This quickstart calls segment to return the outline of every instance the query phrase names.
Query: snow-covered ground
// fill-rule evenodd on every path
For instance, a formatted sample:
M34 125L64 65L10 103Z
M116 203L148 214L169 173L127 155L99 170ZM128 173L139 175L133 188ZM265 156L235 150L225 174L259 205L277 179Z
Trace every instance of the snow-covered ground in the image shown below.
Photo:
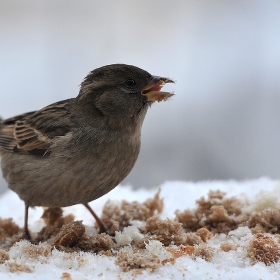
M226 234L222 233L210 236L206 242L208 247L213 251L210 259L186 253L175 257L168 248L179 249L172 246L164 246L159 241L153 240L146 243L147 257L157 256L161 264L155 268L139 269L132 269L126 272L119 265L115 263L117 258L114 252L110 255L85 252L65 252L50 248L47 244L32 245L27 241L21 241L14 244L8 251L9 258L5 261L0 259L0 280L13 279L131 279L262 279L280 279L280 261L267 265L263 261L255 262L248 256L248 249L255 236L248 227L244 226L231 231ZM193 183L189 182L167 182L161 186L160 197L164 199L164 208L160 218L174 220L176 210L196 209L195 201L203 196L207 199L208 190L219 190L225 192L227 198L234 196L243 201L247 199L249 203L241 211L248 212L261 211L265 209L280 209L280 185L278 181L274 181L267 178L261 178L257 180L243 181L214 181ZM92 208L100 215L105 202L109 199L113 201L137 201L141 203L154 196L157 190L134 190L127 186L119 186L112 191L98 200L91 203ZM24 204L14 192L8 191L0 197L0 218L4 219L12 217L16 224L22 227L23 223ZM83 224L89 226L93 225L93 219L86 209L80 205L64 208L64 216L71 213L75 215L75 220L83 220ZM38 207L30 210L29 227L33 235L45 225L41 218L43 209ZM265 232L261 238L269 238L276 247L276 255L280 252L279 237ZM131 239L141 238L141 234L137 228L137 223L131 223L135 225L123 235L131 235ZM131 250L128 240L126 245L120 250ZM40 254L36 258L30 254L30 250ZM223 244L231 245L230 249L221 249ZM1 241L1 228L0 230L0 243Z

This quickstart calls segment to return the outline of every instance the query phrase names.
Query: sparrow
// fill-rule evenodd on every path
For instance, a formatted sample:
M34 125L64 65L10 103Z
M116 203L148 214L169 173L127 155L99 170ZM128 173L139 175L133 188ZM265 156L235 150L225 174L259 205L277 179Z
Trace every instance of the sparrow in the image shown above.
M26 113L4 120L0 121L0 151L2 172L9 188L18 194L25 204L24 232L23 237L27 239L31 238L28 226L28 207L42 206L47 207L65 207L77 204L83 204L95 218L101 232L106 232L106 227L91 208L88 203L106 194L118 185L131 171L137 159L140 149L141 127L149 106L156 101L163 101L169 99L174 93L160 91L166 83L175 83L171 79L159 76L154 76L146 71L132 65L120 64L113 64L98 68L90 72L81 83L78 96L54 103L39 110Z

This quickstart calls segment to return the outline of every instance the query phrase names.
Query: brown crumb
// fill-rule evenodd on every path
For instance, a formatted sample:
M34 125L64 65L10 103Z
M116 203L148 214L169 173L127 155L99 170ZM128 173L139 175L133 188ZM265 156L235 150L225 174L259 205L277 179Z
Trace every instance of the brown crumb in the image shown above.
M157 240L157 236L151 235L151 236L149 235L137 241L133 240L131 243L135 249L145 249L146 247L146 243L147 245L150 241L155 240Z
M238 226L236 218L239 217L239 223L244 222L239 216L242 216L242 208L245 204L240 200L233 197L229 198L225 198L225 193L218 190L216 191L209 191L208 196L208 200L202 197L196 201L198 207L194 210L190 210L188 209L182 212L178 211L175 212L177 221L181 223L184 229L188 232L194 232L204 227L211 232L216 233L227 233L232 230L236 229Z
M4 250L0 249L0 264L2 264L6 261L10 259L9 254Z
M195 250L194 246L178 246L180 247L171 248L167 248L166 250L171 253L174 257L174 258L178 258L184 255L189 255L193 254Z
M13 244L17 242L21 239L21 235L22 231L13 221L11 218L5 219L1 219L0 217L0 244L2 249L9 249Z
M187 232L185 236L186 240L184 243L184 245L192 245L190 246L197 245L203 243L203 241L201 237L195 233L191 232L188 233Z
M71 280L72 278L71 279L71 274L66 272L63 272L61 278L61 279L66 280Z
M8 262L7 264L10 271L11 272L13 273L18 272L23 272L30 273L34 271L30 268L30 267L23 263L19 264L15 262Z
M180 247L175 247L167 248L166 250L173 255L173 258L169 258L162 261L162 264L168 263L169 262L173 264L175 263L176 259L182 256L186 255L190 255L194 253L195 251L195 250L194 246L178 246Z
M8 237L12 237L14 235L19 233L20 232L20 228L13 222L11 218L5 219L1 219L0 217L0 239L3 239Z
M113 205L111 201L107 201L103 208L103 210L101 218L104 223L109 231L113 233L117 231L123 230L123 228L129 225L131 220L136 220L145 221L149 218L153 216L162 212L163 208L163 200L160 196L160 188L152 199L147 199L144 203L140 203L136 201L132 202L128 202L124 200L122 201L120 206L118 205Z
M254 227L250 228L253 235L254 234L261 233L265 233L266 232L264 228L259 224L256 224Z
M219 190L210 190L208 194L208 199L206 199L203 197L200 198L196 201L196 205L197 203L199 209L208 216L208 215L212 213L212 211L210 210L213 205L221 205L225 195L226 195L226 193Z
M70 223L63 226L62 227L60 231L54 239L51 246L55 246L59 248L59 246L70 247L72 247L78 243L82 236L85 232L85 228L81 221L77 221Z
M135 276L141 275L143 272L143 270L141 269L135 269L132 271L132 275ZM133 280L135 280L134 277Z
M260 212L256 212L252 213L248 220L247 225L252 231L252 233L261 233L263 232L275 234L273 233L280 233L280 209L264 209L264 210Z
M105 250L107 251L102 250L101 252L100 250L100 254L110 257L114 255L112 253L111 250Z
M220 244L220 249L225 252L229 252L230 251L235 250L239 247L238 246L228 242L224 242Z
M209 262L211 261L214 254L214 249L206 244L204 243L201 244L195 247L195 250L193 255L196 257L200 257Z
M143 252L134 252L130 249L124 249L120 250L117 255L117 259L115 262L115 264L120 266L123 271L126 272L132 269L147 269L151 271L153 271L157 269L161 264L159 259L156 255L152 254L147 254L143 249Z
M60 229L52 226L44 226L37 234L37 236L34 241L37 244L41 242L44 242L49 240L52 236L56 236L59 233Z
M196 231L196 235L198 235L200 237L202 241L206 243L207 240L210 239L210 231L205 228L201 228Z
M58 207L53 208L49 207L51 208L46 208L43 213L41 217L44 221L47 226L51 226L60 227L63 225L60 223L60 219L62 218L62 213L63 213L62 209Z
M271 237L267 235L261 234L263 233L259 233L257 234L256 234L250 245L248 255L253 261L252 265L253 264L257 262L262 262L268 265L278 262L278 261L280 257L280 251L279 244Z
M43 218L44 222L45 222L46 226L42 228L40 232L37 233L37 238L36 236L35 243L37 243L46 241L51 237L57 235L63 225L70 223L74 221L74 216L70 214L64 217L62 215L63 212L61 208L57 207L53 208L46 208L41 218Z
M51 252L51 247L49 244L45 243L41 243L38 245L31 244L30 242L27 242L28 245L26 246L22 246L21 249L22 254L23 254L28 258L38 259L43 256L46 257L50 256Z
M148 199L143 203L147 209L149 209L148 213L145 217L145 221L146 220L150 217L155 216L153 215L162 213L164 207L164 203L163 198L160 198L160 194L161 190L160 187L157 192L153 198Z
M89 251L97 253L97 252L104 251L109 251L113 248L115 244L112 237L105 233L102 233L95 236L90 237L84 236L76 245L77 248L78 246L81 250L85 251Z
M206 225L211 228L213 232L222 233L226 233L237 228L237 226L234 220L235 219L230 218L226 210L223 205L213 205L211 208L212 213L208 216L205 222Z
M146 221L146 225L143 230L144 233L154 235L155 239L160 241L161 242L166 246L167 246L171 244L176 245L180 245L185 243L186 239L186 235L183 233L182 228L180 223L168 219L164 220L162 220L157 216L155 216L150 218Z
M75 261L76 265L78 265L78 267L84 266L88 261L81 256L79 252L75 251L72 251L71 252L70 247L69 252L66 253L68 254L64 254L61 259L63 261L67 261L72 260L70 261ZM72 267L70 266L69 268L71 269Z
M50 207L45 209L43 214L41 218L43 218L44 222L45 222L46 226L51 226L55 227L60 228L64 225L74 221L74 216L71 214L64 217L62 216L63 212L61 208L57 207L53 208Z
M162 266L163 265L167 263L175 264L176 259L174 258L166 258L168 259L164 259L162 262Z
M199 224L200 219L197 215L196 211L194 211L187 209L182 212L181 212L178 210L175 211L176 219L177 221L181 223L183 228L188 232L192 232L197 231L197 230L202 227Z

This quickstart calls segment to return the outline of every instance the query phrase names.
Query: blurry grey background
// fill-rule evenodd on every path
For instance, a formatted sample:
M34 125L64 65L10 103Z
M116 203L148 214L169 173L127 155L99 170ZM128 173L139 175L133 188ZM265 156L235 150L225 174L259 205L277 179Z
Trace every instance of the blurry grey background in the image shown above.
M155 75L164 75L177 80L176 85L168 85L165 89L174 90L176 94L171 101L153 105L144 123L142 134L142 147L138 162L125 182L137 187L156 186L167 180L246 179L267 176L278 179L280 171L280 1L208 1L187 0L177 1L152 0L126 1L91 1L51 0L29 1L0 0L0 115L4 118L40 108L54 102L77 95L81 81L90 70L110 63L124 63L136 65ZM6 187L6 182L0 181L2 192Z

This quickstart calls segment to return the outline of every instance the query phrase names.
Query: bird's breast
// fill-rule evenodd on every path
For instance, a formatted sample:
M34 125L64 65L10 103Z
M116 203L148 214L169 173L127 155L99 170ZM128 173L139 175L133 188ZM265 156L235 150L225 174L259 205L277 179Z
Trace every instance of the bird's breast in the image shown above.
M108 192L118 185L129 173L132 169L137 159L140 149L140 135L133 134L127 135L118 132L110 133L92 133L91 137L87 134L83 134L76 137L72 137L72 145L69 141L69 146L64 150L68 153L61 157L62 151L52 153L52 155L59 164L61 173L58 177L62 184L67 182L65 187L70 186L70 191L74 194L70 196L80 203L85 203L91 201L100 197Z

